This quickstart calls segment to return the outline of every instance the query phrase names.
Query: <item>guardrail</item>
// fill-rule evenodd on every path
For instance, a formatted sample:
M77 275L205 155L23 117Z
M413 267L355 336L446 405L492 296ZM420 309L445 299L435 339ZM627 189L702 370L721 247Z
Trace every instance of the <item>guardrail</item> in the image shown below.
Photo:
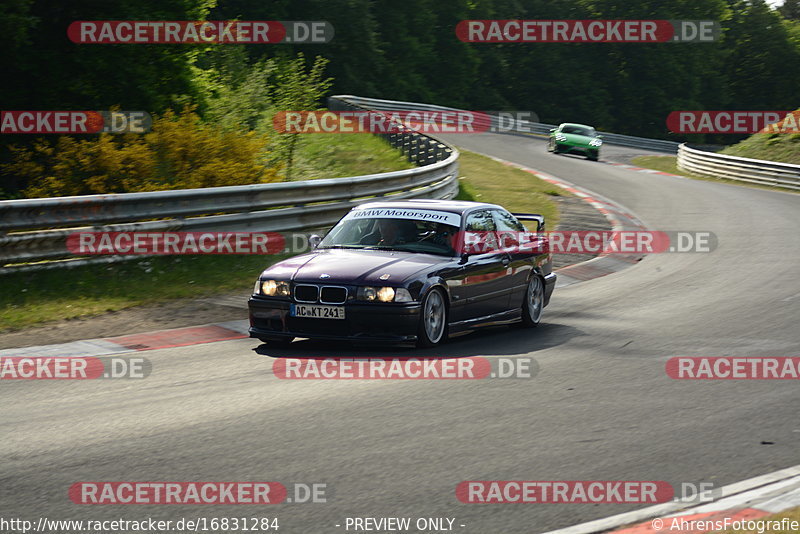
M689 147L685 144L681 144L678 151L677 165L680 169L700 175L772 186L800 191L800 165L738 157L699 150Z
M410 102L358 97L350 95L344 95L337 98L345 98L350 102L361 106L366 109L382 111L447 111L456 112L465 110L449 107ZM615 145L674 153L678 151L679 143L674 141L651 139L605 132L599 132L604 137L602 142ZM548 135L550 130L559 125L524 121L513 121L507 120L502 125L504 133L526 135L530 134L539 135ZM500 119L495 116L490 116L490 126L500 129L501 125Z
M276 232L320 228L333 224L355 205L382 197L394 199L419 198L453 198L458 192L458 150L424 134L405 128L399 133L383 136L418 167L394 172L343 178L167 191L0 201L0 273L49 267L60 267L131 259L131 256L99 256L76 259L67 249L66 240L71 233L82 231L102 232L227 231ZM334 109L365 109L345 97L331 97L329 104ZM20 265L25 262L43 262L34 264Z

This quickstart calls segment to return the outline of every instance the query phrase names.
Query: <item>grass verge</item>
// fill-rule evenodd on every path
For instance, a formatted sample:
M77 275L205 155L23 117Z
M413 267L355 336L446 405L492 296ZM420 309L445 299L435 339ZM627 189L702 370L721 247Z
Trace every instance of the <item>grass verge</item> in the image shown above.
M140 305L181 298L201 297L251 287L258 274L266 266L286 256L216 256L152 257L106 265L91 265L65 269L57 269L0 275L0 332L16 330L29 326L50 321L92 316Z
M249 289L262 269L286 256L219 256L154 257L111 264L0 275L0 332L18 330L35 325L58 320L95 316L136 306L186 298L200 298L212 295ZM513 211L542 213L546 217L550 228L554 228L558 220L558 210L551 196L559 193L557 188L522 171L473 153L461 152L461 199L498 203ZM362 162L337 164L339 169L349 169L344 174L362 174L375 171ZM340 158L364 144L357 144L318 153L320 158L333 154ZM335 142L330 136L319 137ZM370 136L343 136L349 138Z
M534 176L530 173L498 162L488 157L470 152L462 151L460 161L460 191L457 199L499 204L513 212L539 213L545 216L547 228L552 229L558 225L559 214L556 202L552 200L552 196L562 196L567 194L557 187Z
M682 170L677 167L677 156L639 156L631 160L632 164L639 167L647 168L679 175L698 180L716 182L776 191L791 192L797 192L792 190L771 186L739 181L711 177L699 175Z
M738 143L724 149L722 153L727 155L794 164L800 164L800 133L757 133Z
M296 161L292 174L292 180L303 180L344 177L395 171L414 167L398 151L376 136L364 134L308 134L299 136Z

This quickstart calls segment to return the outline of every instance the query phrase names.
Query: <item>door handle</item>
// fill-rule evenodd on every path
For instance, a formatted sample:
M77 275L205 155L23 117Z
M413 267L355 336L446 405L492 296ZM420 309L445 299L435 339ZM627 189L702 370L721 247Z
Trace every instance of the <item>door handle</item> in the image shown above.
M504 266L506 266L510 263L510 259L508 257L504 257L502 260L503 267Z

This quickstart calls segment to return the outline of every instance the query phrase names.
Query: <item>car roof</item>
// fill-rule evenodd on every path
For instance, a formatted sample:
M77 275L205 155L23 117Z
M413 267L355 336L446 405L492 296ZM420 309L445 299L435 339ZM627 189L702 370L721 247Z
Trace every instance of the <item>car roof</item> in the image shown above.
M594 127L589 125L582 124L576 123L563 123L562 122L561 127L568 126L573 126L586 128L590 129L594 129Z
M407 208L436 210L462 214L479 207L498 209L505 209L500 206L493 204L467 201L447 200L425 199L412 199L408 200L388 201L375 201L362 204L352 209L354 210L380 208Z

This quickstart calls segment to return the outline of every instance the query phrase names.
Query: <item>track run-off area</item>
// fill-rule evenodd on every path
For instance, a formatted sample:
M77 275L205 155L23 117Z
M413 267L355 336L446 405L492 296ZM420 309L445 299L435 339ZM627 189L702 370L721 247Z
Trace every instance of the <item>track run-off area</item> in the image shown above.
M645 506L612 504L462 504L455 496L456 485L467 480L629 480L724 485L800 463L800 389L794 380L673 380L664 372L667 359L678 356L800 356L800 195L633 171L608 164L645 151L604 145L600 162L547 153L543 139L484 134L448 136L446 140L461 147L537 169L607 197L631 210L651 230L713 232L719 241L713 253L657 253L618 273L556 289L539 328L532 330L498 327L457 338L437 349L363 348L300 340L287 349L275 349L248 338L144 352L153 370L146 380L4 381L0 386L4 443L0 468L0 499L3 517L66 519L220 517L278 517L281 533L344 533L347 517L452 517L454 531L469 533L539 533ZM270 506L78 505L69 500L68 489L78 481L271 481L327 485L327 502ZM280 380L271 373L275 357L533 357L539 372L531 379L481 380Z

